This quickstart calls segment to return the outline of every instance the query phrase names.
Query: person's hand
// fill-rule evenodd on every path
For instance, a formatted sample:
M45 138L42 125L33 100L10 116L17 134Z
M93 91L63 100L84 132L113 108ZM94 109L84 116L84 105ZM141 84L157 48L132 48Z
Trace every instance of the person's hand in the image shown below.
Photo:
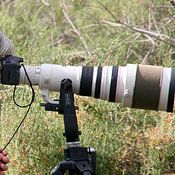
M9 170L8 169L8 166L7 165L10 161L7 155L8 155L7 151L0 149L0 175L5 175L5 171Z

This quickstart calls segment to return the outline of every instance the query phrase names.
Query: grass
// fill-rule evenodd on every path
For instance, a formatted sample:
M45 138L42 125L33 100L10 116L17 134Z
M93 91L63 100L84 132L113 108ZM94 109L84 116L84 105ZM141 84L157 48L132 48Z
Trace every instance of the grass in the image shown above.
M152 44L147 36L133 31L127 28L119 26L113 26L106 22L124 21L132 26L157 31L173 38L175 26L174 20L175 10L171 7L169 2L161 0L143 1L139 0L121 1L104 0L99 2L94 0L70 0L66 1L66 8L59 0L48 1L49 5L44 4L42 0L9 0L7 1L1 1L0 10L0 29L6 33L12 40L16 48L16 54L24 58L26 64L35 64L50 63L66 65L125 65L128 63L141 63L152 46ZM82 132L81 140L83 146L91 146L95 148L97 152L97 175L103 174L108 175L158 175L173 172L175 173L175 158L174 154L175 148L174 115L161 112L157 112L124 108L119 105L89 98L84 98L76 96L76 102L79 107L78 116L79 125ZM48 174L53 166L63 159L63 152L65 140L62 134L64 130L62 116L49 112L44 111L40 106L41 98L39 89L35 86L36 94L36 98L28 117L12 143L7 147L11 161L8 173L10 175L43 175ZM12 101L12 87L4 87L7 89L0 92L3 97L1 113L1 131L0 138L2 147L7 142L25 113L26 109L20 109L15 106ZM174 61L173 56L174 48L169 44L153 39L156 46L152 53L148 54L147 60L150 64L168 66L174 66ZM19 89L16 96L18 103L26 103L30 100L25 98L30 94L29 88L24 86ZM81 35L91 54L88 54L84 44L65 17L63 10L64 9Z

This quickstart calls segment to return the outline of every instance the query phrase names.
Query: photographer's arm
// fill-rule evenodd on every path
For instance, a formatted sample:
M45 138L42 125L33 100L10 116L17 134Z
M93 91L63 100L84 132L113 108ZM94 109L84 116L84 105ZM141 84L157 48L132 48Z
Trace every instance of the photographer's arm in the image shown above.
M8 37L3 33L0 31L0 58L1 58L7 55L12 55L14 52L14 48L12 43Z

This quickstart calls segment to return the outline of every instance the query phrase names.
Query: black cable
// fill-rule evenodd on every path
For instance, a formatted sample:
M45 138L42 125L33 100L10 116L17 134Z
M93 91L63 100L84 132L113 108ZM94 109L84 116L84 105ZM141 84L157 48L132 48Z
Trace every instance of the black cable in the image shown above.
M26 118L31 107L31 104L28 108L26 113L20 123L11 137L4 147L3 149L4 151L11 142L20 128Z
M31 109L31 106L35 98L35 92L29 77L24 65L22 64L21 64L23 68L28 81L29 81L29 84L32 90L32 98L29 104L25 105L20 105L15 101L15 97L16 85L15 85L13 93L13 100L16 106L17 105L19 107L24 108L28 107L28 108L23 118L19 124L15 131L7 143L4 147L3 149L4 151L11 142L22 125L28 114L30 109Z
M25 66L22 64L21 65L23 68L26 76L29 83L29 85L32 91L32 98L29 104L25 105L21 105L17 103L15 99L16 85L15 85L13 93L13 100L16 106L17 105L19 107L24 108L28 107L33 103L35 96L35 92L30 79L26 70Z

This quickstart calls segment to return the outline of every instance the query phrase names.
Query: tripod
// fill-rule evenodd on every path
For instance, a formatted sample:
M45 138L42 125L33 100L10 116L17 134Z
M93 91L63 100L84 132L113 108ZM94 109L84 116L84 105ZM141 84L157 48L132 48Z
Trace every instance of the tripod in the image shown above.
M72 81L68 79L64 79L61 81L60 96L59 102L58 104L54 104L50 103L43 104L41 105L45 107L45 110L50 111L55 111L61 114L63 114L64 117L65 133L63 134L66 138L67 147L64 151L64 156L65 160L62 161L57 165L55 167L51 172L52 175L63 175L68 171L70 175L95 175L96 165L96 154L95 149L92 148L82 147L80 145L79 135L82 133L78 130L78 126L76 114L74 103L74 98L72 86Z

